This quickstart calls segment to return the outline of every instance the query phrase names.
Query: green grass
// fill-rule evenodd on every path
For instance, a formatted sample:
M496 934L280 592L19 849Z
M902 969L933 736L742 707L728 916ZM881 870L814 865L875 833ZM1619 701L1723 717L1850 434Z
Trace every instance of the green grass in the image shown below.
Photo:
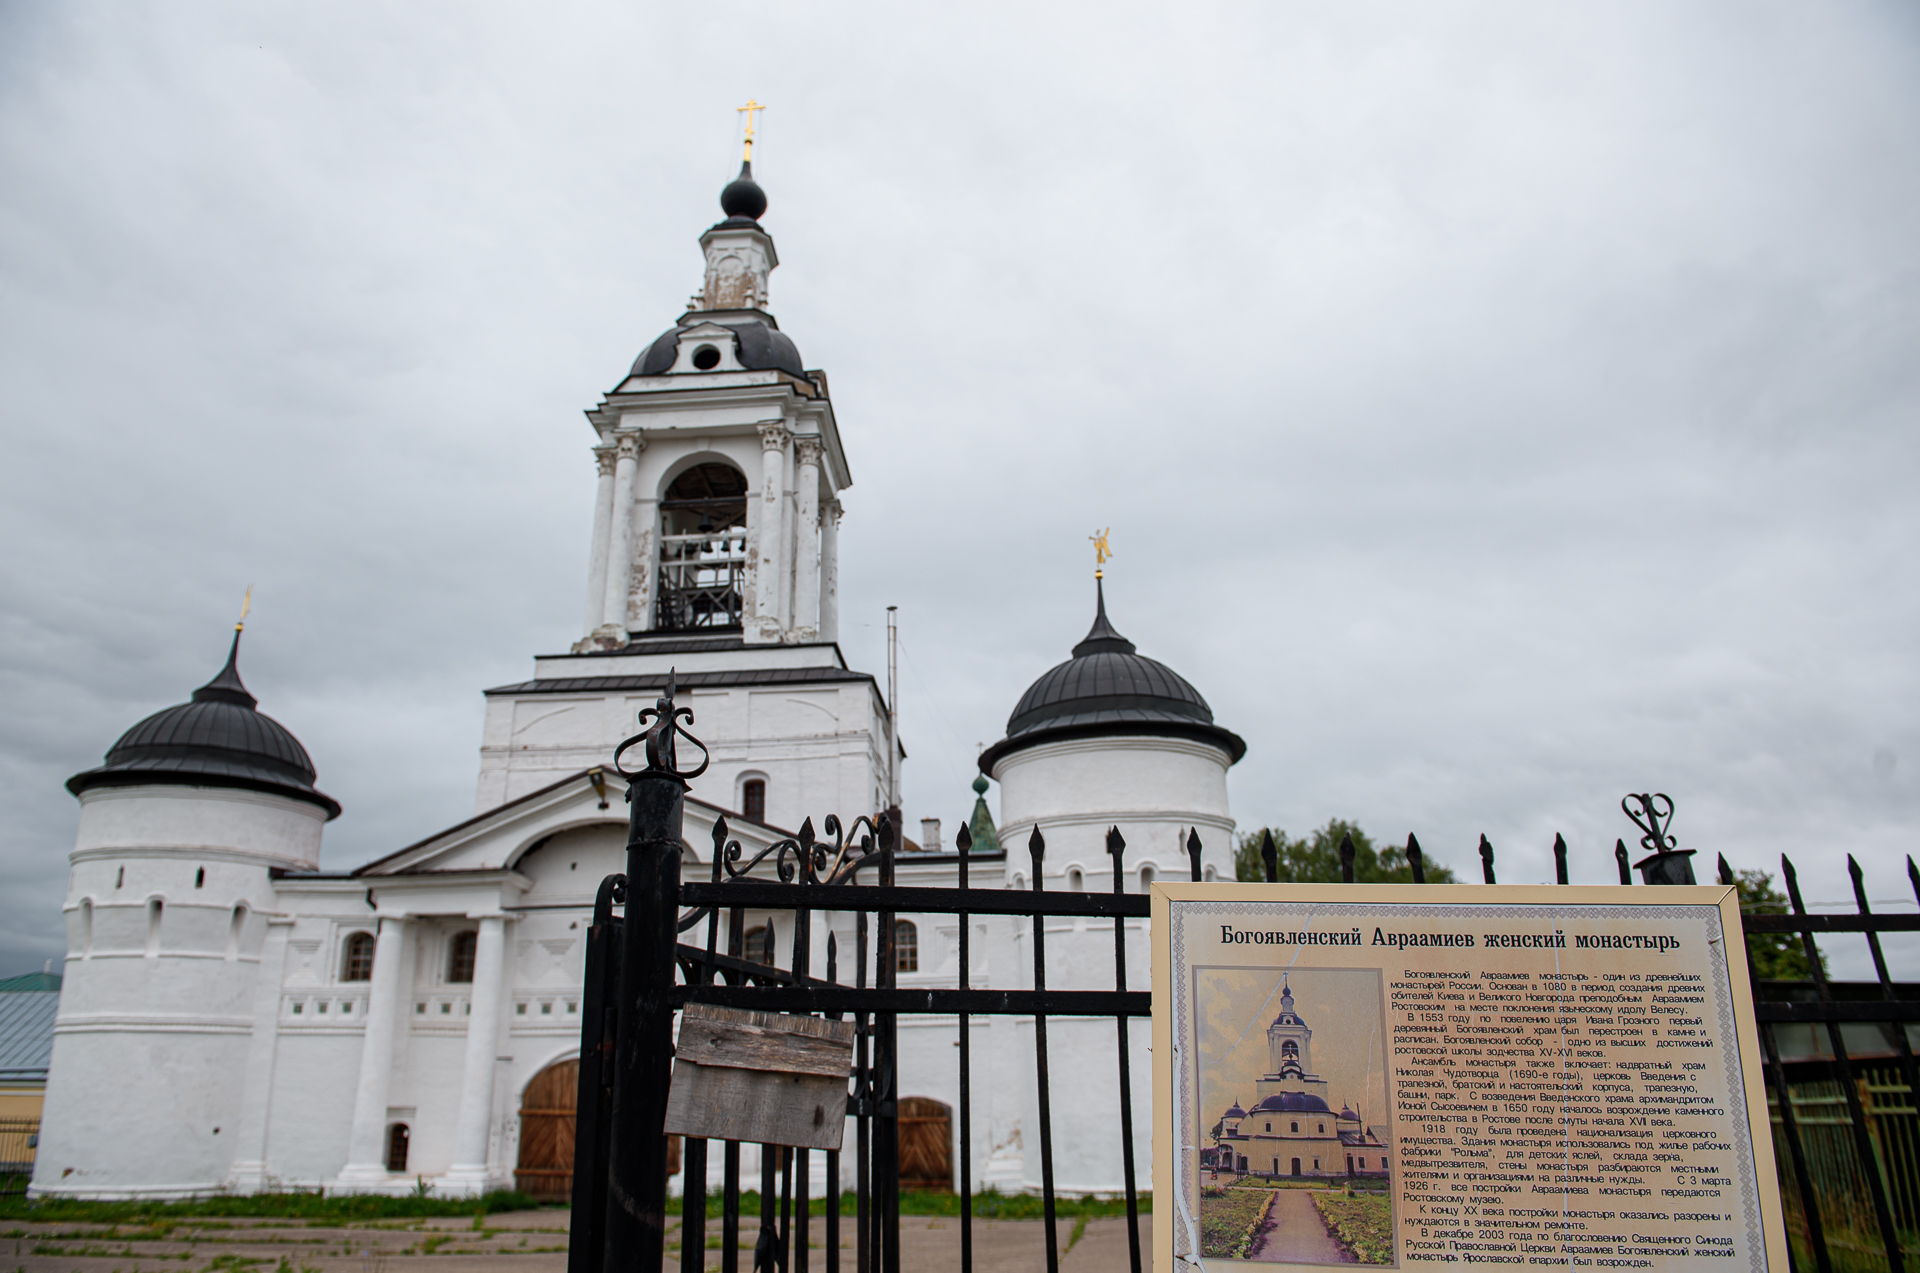
M1045 1215L1041 1196L1030 1193L1008 1194L991 1191L973 1194L972 1215L977 1219L1042 1219ZM1107 1218L1126 1215L1125 1197L1097 1195L1082 1197L1055 1197L1056 1219ZM960 1216L960 1195L944 1191L902 1190L899 1208L903 1216ZM739 1207L743 1220L759 1216L760 1206L759 1193L755 1191L741 1193ZM847 1221L857 1215L857 1195L851 1190L841 1196L841 1216ZM722 1198L717 1190L707 1194L707 1218L716 1219L722 1215ZM811 1199L808 1213L816 1217L825 1216L829 1205L827 1199ZM1141 1192L1136 1200L1139 1214L1152 1214L1151 1194ZM682 1213L681 1198L669 1198L667 1211L675 1216Z
M222 1195L182 1201L102 1201L61 1198L30 1199L19 1196L0 1197L0 1220L96 1223L146 1222L229 1216L334 1221L350 1221L472 1215L537 1208L543 1204L523 1193L499 1190L479 1198L440 1199L410 1195L400 1197L366 1194L327 1195L317 1192Z
M1228 1258L1244 1257L1244 1248L1253 1228L1266 1212L1273 1190L1263 1188L1209 1188L1203 1190L1200 1207L1201 1253L1205 1257Z
M1387 1264L1392 1262L1392 1237L1390 1201L1383 1193L1361 1193L1351 1196L1338 1192L1313 1194L1313 1201L1331 1229L1360 1263Z

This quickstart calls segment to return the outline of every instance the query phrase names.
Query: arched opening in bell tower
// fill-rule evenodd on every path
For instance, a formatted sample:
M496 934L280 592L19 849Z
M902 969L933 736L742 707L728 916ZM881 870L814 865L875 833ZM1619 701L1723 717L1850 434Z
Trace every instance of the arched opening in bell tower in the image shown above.
M693 466L676 477L661 497L660 550L655 625L657 630L736 629L742 626L747 555L746 530L748 484L743 473L727 463L709 462Z

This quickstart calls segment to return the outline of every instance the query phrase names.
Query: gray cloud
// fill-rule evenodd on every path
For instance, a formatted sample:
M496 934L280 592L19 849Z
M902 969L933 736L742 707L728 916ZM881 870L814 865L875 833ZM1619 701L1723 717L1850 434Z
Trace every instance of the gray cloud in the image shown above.
M1191 678L1251 749L1232 777L1236 816L1299 830L1339 814L1465 868L1485 830L1509 880L1550 879L1553 832L1574 844L1577 880L1607 881L1625 790L1671 791L1683 845L1754 867L1793 853L1812 897L1845 900L1844 853L1861 857L1875 898L1900 898L1920 807L1915 561L1920 392L1920 31L1900 5L970 6L960 12L849 4L753 12L686 9L13 5L0 11L0 417L9 461L0 472L0 690L0 960L23 969L55 954L74 806L59 785L141 715L176 701L216 670L241 587L258 585L243 669L264 708L298 733L348 814L328 829L328 864L355 865L470 812L482 689L575 636L593 483L582 410L679 311L733 154L734 105L770 101L758 164L783 260L772 304L810 363L829 370L855 475L843 541L848 655L881 668L883 606L902 606L910 816L964 814L974 743L995 739L1018 692L1078 638L1090 616L1087 532L1113 525L1112 612L1122 631Z

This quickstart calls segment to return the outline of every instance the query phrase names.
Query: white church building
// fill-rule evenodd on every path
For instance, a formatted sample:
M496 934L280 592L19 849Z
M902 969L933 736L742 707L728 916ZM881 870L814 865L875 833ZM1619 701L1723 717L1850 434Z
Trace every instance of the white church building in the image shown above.
M901 749L877 678L848 667L838 644L838 533L852 476L823 372L808 369L767 308L775 243L759 222L767 200L746 167L721 195L725 218L700 236L706 275L688 310L587 414L598 477L580 639L569 651L535 656L528 680L487 690L473 817L351 871L320 870L323 829L341 813L294 734L262 712L241 678L239 632L221 672L184 702L139 721L69 787L80 805L66 912L68 951L32 1193L119 1198L298 1188L463 1194L502 1188L565 1190L572 1069L578 1053L585 934L600 880L624 868L627 811L612 755L673 670L713 761L686 799L686 877L709 877L713 823L723 815L749 855L830 812L849 822L893 802ZM1189 683L1120 636L1096 593L1092 631L1017 700L1004 737L981 756L981 772L1000 784L999 845L970 861L973 888L1030 887L1029 832L1043 829L1048 889L1112 890L1107 827L1125 834L1124 888L1187 873L1186 833L1198 828L1206 877L1232 878L1226 773L1245 751ZM1105 1019L1050 1021L1056 1183L1064 1191L1118 1189L1116 1024ZM975 1186L1037 1187L1040 1179L1031 1021L972 1017ZM900 1094L954 1109L959 1099L954 1017L900 1019ZM1047 920L1048 985L1064 989L1114 986L1110 923ZM957 984L955 917L905 915L896 960L901 987ZM978 917L970 946L974 987L1032 985L1028 921ZM953 885L959 866L931 819L898 859L899 884ZM1138 1160L1144 1185L1152 1150L1145 1021L1131 1033ZM748 913L747 948L787 951L790 917ZM854 945L850 916L816 918L816 941L836 932L844 980ZM1129 986L1149 985L1145 932L1129 939Z

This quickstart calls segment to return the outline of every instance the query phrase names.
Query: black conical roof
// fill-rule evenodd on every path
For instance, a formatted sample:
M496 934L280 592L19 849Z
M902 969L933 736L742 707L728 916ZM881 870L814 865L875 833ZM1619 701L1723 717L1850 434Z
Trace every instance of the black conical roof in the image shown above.
M103 766L70 777L66 785L75 796L94 787L144 785L224 786L263 791L313 803L326 811L329 820L340 815L340 804L314 788L316 773L308 753L288 729L256 710L257 702L241 681L236 665L240 634L237 629L225 666L212 680L195 691L190 701L151 715L128 730L106 754Z
M1096 617L1085 638L1072 648L1073 657L1046 672L1027 689L1009 717L1006 737L981 754L979 766L987 774L1000 758L1031 745L1059 738L1108 735L1159 734L1197 737L1225 749L1235 763L1245 754L1244 740L1215 724L1210 707L1193 686L1167 666L1137 653L1135 645L1115 630L1105 611L1103 583L1096 581Z

